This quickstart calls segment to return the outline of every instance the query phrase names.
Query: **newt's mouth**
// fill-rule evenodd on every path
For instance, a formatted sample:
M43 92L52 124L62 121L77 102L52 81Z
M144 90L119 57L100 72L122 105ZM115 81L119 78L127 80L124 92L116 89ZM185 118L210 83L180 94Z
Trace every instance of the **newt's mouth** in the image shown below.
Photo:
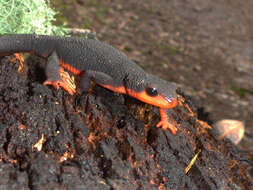
M168 103L168 107L165 108L172 108L178 105L178 100L177 99L165 98L166 99Z

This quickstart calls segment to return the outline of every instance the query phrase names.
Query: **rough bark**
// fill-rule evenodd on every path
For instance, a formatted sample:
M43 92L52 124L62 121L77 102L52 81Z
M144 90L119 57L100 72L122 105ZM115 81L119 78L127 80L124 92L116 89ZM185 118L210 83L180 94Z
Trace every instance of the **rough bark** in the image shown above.
M190 99L179 92L180 105L171 111L170 120L179 128L176 136L172 135L170 131L164 131L154 126L159 120L157 109L124 95L119 95L103 88L98 86L94 86L92 94L78 94L71 96L61 89L57 90L42 84L45 79L44 67L44 60L29 57L22 69L19 63L15 63L8 57L1 59L0 70L0 159L0 189L31 189L35 190L42 189L122 189L203 189L207 190L226 189L248 189L252 184L248 171L249 165L234 145L227 141L217 141L210 133L209 125L198 120L193 107L190 103ZM198 157L186 175L185 169L193 158L199 151ZM43 134L45 138L42 142L42 150L38 151L34 146L41 138Z

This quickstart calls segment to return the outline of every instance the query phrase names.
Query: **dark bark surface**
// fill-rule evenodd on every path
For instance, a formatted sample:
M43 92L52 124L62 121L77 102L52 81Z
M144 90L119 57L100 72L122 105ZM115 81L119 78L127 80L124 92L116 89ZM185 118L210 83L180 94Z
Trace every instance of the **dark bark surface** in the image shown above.
M179 92L180 105L171 111L170 120L179 129L176 137L169 132L154 127L159 120L157 109L124 95L119 95L103 88L98 86L94 86L92 94L78 94L71 96L61 89L55 90L50 86L45 86L41 83L45 80L44 65L44 60L33 58L28 58L22 69L19 63L12 62L9 57L1 58L0 71L0 166L0 189L109 189L204 189L208 190L221 189L247 189L253 186L248 171L249 165L247 161L230 142L214 140L208 125L198 120L189 97L184 97L183 93ZM198 157L189 171L186 175L185 170L193 157L199 152ZM34 145L44 136L42 150L38 151Z
M253 1L249 0L242 1L224 0L146 0L122 0L53 0L52 2L60 13L58 21L60 26L67 23L68 27L75 28L88 28L97 33L97 38L118 48L147 71L152 73L166 80L176 82L183 88L185 93L191 96L201 109L200 111L208 112L210 120L216 122L225 119L231 119L245 122L245 135L239 145L240 149L247 151L252 154L253 140L253 106L251 106L253 99L253 58L252 54L253 44L253 11Z

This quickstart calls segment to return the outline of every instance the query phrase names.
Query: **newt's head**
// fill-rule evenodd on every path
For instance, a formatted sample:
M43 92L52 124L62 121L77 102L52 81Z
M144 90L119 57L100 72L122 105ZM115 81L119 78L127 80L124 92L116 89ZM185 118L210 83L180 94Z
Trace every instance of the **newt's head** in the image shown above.
M139 81L137 89L142 89L139 91L134 91L128 92L129 94L130 95L144 102L158 107L161 108L167 109L175 107L178 104L176 90L177 88L175 83L171 83L161 79L155 76L148 74L148 76L140 82Z

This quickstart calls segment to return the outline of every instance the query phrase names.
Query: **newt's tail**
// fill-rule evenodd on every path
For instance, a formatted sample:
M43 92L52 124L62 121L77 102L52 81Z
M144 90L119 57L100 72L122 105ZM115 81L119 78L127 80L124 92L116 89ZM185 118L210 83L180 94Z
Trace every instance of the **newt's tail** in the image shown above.
M33 40L33 35L27 34L12 34L10 35L5 35L1 37L0 38L0 56L11 55L9 54L24 52L33 52L32 42Z
M0 38L0 56L4 56L9 55L15 53L19 53L24 52L33 53L42 57L47 57L51 54L55 47L55 42L59 39L56 37L43 35L29 34L12 34L8 35L5 35L1 37Z

